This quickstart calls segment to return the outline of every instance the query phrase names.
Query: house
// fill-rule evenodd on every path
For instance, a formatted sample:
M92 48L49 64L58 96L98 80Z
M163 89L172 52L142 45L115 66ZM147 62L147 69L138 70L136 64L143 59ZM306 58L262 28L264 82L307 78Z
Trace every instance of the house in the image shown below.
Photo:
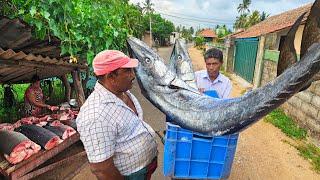
M200 31L198 35L204 37L205 41L208 42L214 42L216 41L218 37L214 31L215 30L209 29L205 29L201 31Z
M277 74L277 69L279 54L279 50L289 30L296 20L304 13L306 13L296 33L294 44L297 55L299 55L304 26L310 11L312 4L308 4L301 7L273 16L272 16L240 33L235 34L232 36L233 42L232 53L228 52L227 64L231 66L228 70L233 72L247 81L257 87L265 84L276 78ZM312 136L320 141L320 103L318 103L320 98L320 82L314 82L310 88L297 94L287 101L282 107L286 113L296 121L299 125L308 129Z

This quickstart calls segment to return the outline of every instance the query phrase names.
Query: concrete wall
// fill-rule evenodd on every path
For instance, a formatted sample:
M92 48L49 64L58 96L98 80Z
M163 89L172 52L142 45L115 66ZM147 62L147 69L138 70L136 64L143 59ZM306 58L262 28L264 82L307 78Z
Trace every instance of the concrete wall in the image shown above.
M285 103L281 106L287 115L291 117L298 123L300 127L307 129L310 135L314 138L320 141L320 82L316 82L311 85L311 87L304 91L297 94L291 98ZM262 80L261 85L264 85L272 80L276 77L277 66L277 62L272 59L272 56L264 56L264 64L262 76ZM268 58L270 59L265 59Z
M277 68L277 63L271 60L268 60L264 59L263 66L263 70L262 74L261 83L262 86L274 79L275 79L277 75L276 76Z

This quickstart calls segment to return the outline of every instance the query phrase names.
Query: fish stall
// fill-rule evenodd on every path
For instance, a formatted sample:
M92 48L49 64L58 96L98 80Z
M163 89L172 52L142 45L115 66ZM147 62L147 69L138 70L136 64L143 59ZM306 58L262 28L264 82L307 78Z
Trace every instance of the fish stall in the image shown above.
M0 85L30 83L33 76L37 75L41 80L55 77L60 79L64 83L65 93L67 102L59 105L57 109L48 113L35 117L31 116L18 119L13 123L0 123L0 179L29 179L34 178L49 171L56 169L64 164L73 162L78 165L76 169L81 169L87 162L77 163L82 159L86 159L86 154L80 141L80 137L76 129L75 120L80 107L84 102L85 98L82 86L83 81L80 77L80 73L84 73L88 72L88 66L84 63L70 61L70 57L66 56L61 56L60 42L57 38L53 37L49 39L39 40L33 37L32 33L32 28L19 19L11 19L4 17L0 17ZM69 73L72 78L76 97L70 101L70 85L67 79ZM74 169L72 173L76 173Z

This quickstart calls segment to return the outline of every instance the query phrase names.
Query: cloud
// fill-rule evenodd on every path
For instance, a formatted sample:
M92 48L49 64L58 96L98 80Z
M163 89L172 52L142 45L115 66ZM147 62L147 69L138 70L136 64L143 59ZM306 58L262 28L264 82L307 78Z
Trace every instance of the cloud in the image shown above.
M191 26L201 28L210 27L214 27L218 24L226 24L228 28L232 28L233 24L235 20L238 15L237 9L238 5L243 1L241 0L176 0L150 0L154 5L154 9L164 17L171 21L176 25L180 25L189 27ZM271 15L275 15L281 13L285 11L299 7L308 3L314 2L314 0L252 0L250 7L249 7L251 11L255 10L264 11ZM135 4L138 2L144 2L144 0L130 0L130 2Z

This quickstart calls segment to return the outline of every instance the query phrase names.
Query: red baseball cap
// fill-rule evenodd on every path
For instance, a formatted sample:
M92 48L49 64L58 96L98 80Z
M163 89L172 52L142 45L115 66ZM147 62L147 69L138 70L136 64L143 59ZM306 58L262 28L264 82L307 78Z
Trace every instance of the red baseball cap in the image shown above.
M114 50L105 50L97 54L93 60L93 64L92 62L94 72L97 76L107 74L117 69L122 68L133 68L138 66L138 60L136 59L132 59L130 58L120 51Z

